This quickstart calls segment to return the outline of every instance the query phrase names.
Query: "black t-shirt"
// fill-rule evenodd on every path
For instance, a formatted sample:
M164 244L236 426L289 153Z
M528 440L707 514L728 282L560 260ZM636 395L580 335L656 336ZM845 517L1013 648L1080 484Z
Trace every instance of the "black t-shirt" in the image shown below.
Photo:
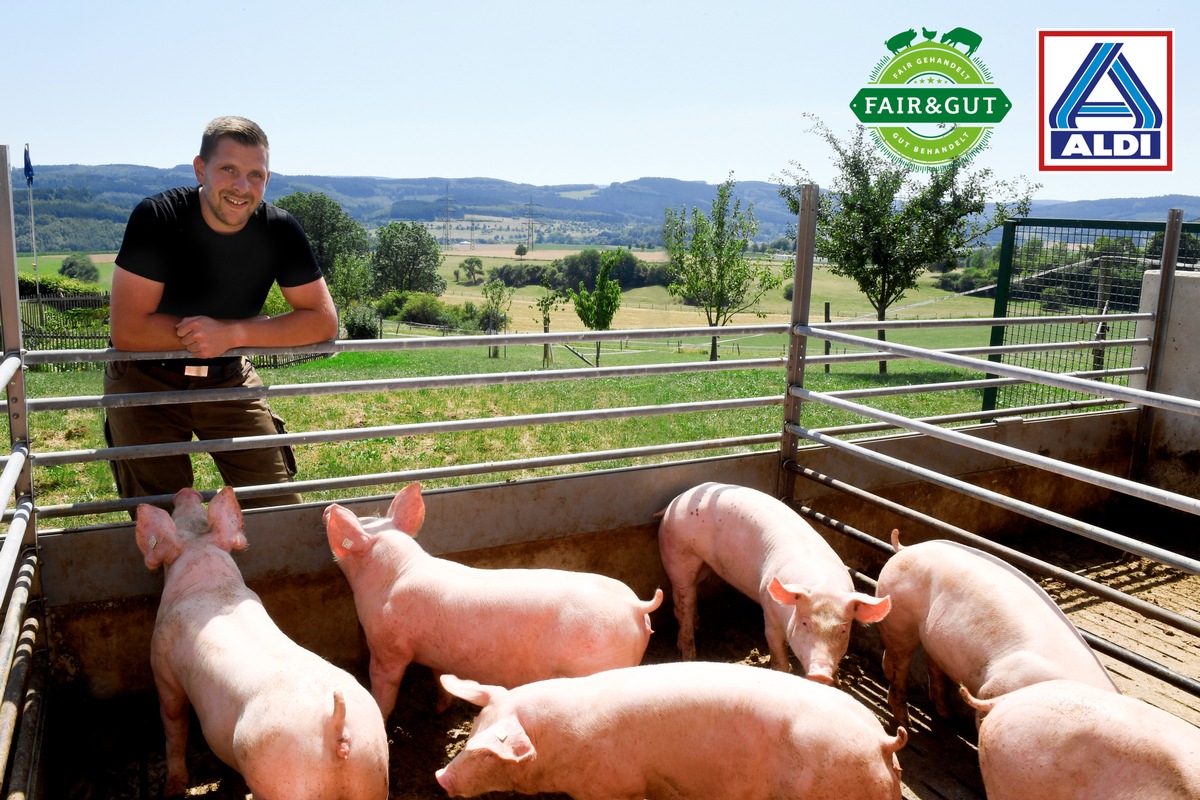
M198 187L172 189L142 200L131 213L115 264L144 278L165 284L158 312L181 316L203 315L219 319L244 319L258 316L273 283L288 287L304 285L321 277L321 272L302 227L288 212L265 202L260 204L245 227L232 235L214 232L203 219Z

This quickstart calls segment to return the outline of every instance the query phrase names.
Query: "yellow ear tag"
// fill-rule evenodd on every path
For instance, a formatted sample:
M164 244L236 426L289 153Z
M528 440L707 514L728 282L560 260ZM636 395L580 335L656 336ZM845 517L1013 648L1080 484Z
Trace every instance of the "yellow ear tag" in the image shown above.
M349 538L345 538L342 542L343 549L350 550L352 547L352 542Z

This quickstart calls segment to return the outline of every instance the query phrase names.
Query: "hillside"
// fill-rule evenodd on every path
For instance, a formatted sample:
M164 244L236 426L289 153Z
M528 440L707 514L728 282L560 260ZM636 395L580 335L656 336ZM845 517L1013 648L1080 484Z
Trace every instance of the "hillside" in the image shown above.
M438 237L497 243L522 241L533 228L539 241L579 244L659 244L665 209L709 209L717 187L709 183L651 176L609 185L579 184L539 186L487 178L397 178L288 175L273 173L266 198L271 201L296 192L321 192L338 202L348 214L371 229L393 220L425 221ZM194 183L191 165L162 169L135 165L39 165L34 186L34 204L38 249L44 252L113 251L118 246L129 211L143 197L170 187ZM1151 198L1123 198L1073 202L1037 201L1032 214L1038 217L1116 220L1165 220L1168 208L1183 208L1186 220L1200 217L1200 196L1170 195ZM736 183L735 196L745 207L751 203L760 228L759 241L770 242L785 236L794 221L774 182L748 181ZM28 214L16 214L17 250L24 252L31 250ZM13 177L18 210L28 207L24 177L14 168Z

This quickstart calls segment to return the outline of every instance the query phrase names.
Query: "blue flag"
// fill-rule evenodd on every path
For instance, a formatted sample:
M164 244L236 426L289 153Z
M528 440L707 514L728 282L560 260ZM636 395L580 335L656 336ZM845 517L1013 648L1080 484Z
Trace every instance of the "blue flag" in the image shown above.
M28 144L26 144L24 154L24 173L29 187L33 186L34 172L30 157Z

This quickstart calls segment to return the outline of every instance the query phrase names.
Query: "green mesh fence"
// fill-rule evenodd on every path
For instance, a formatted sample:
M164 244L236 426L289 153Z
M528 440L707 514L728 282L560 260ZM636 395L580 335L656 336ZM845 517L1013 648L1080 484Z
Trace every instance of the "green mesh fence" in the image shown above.
M1005 225L994 317L1027 317L1084 314L1119 314L1139 311L1143 272L1160 268L1166 222L1156 223L1024 218L1010 221ZM1134 345L1115 347L1067 348L993 356L995 361L1056 373L1071 373L1129 368L1134 364ZM999 327L993 330L992 345L1016 345L1134 338L1136 322L1116 320L1081 323L1053 323ZM984 409L1002 409L1093 398L1087 394L1031 383L989 389L984 398ZM1184 224L1178 269L1194 268L1200 252L1200 223ZM1128 375L1091 376L1126 386Z

